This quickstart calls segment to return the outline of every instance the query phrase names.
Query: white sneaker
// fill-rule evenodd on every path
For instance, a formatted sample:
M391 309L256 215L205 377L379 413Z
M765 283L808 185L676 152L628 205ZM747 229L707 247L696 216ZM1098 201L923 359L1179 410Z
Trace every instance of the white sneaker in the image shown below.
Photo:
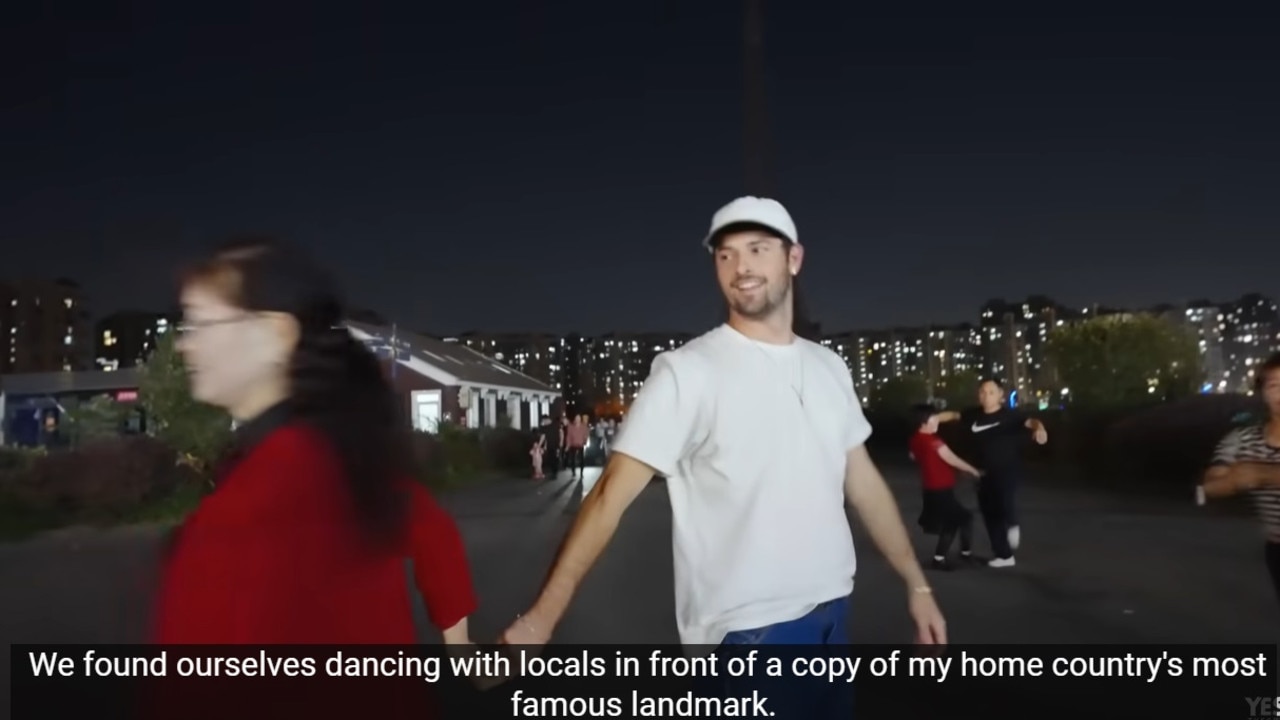
M1014 526L1007 529L1007 537L1010 548L1016 551L1018 549L1020 542L1020 526Z
M1016 564L1016 560L1012 557L1008 558L994 558L988 562L988 566L992 568L999 568L1014 567Z

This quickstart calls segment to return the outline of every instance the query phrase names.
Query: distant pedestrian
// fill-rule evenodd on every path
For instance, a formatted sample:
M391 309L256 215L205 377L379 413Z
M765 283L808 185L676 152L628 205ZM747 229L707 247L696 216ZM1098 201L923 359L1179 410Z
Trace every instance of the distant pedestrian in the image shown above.
M614 442L613 451L596 488L588 494L537 601L505 631L506 643L539 646L550 639L582 580L610 540L623 515L656 474L665 476L671 505L675 566L675 616L682 641L691 652L718 650L727 655L744 645L848 645L847 617L857 563L845 500L855 508L872 538L905 582L908 607L920 643L945 643L946 629L894 500L864 445L871 432L844 361L829 349L796 336L793 283L804 256L793 221L780 203L746 196L717 211L705 242L729 311L727 322L675 350L658 355ZM842 683L787 681L788 692L769 696L770 709L780 717L851 717L852 687ZM725 676L709 680L718 696L750 695L755 681Z
M931 565L936 570L949 570L954 567L948 560L950 548L959 536L961 560L972 560L972 513L961 504L955 493L955 469L978 478L982 473L960 458L938 437L936 424L930 421L935 408L924 404L914 411L917 429L909 442L910 454L920 470L922 486L922 510L918 522L924 532L938 537Z
M1202 505L1207 498L1215 499L1243 493L1251 496L1261 523L1264 537L1263 557L1275 591L1280 598L1280 353L1276 353L1254 369L1255 392L1263 397L1267 410L1267 417L1261 421L1231 430L1218 444L1201 486L1197 488L1197 500Z
M70 440L62 431L58 422L58 418L52 411L44 415L40 443L45 448L49 450L63 449L70 446Z
M1000 380L992 377L981 380L978 391L979 405L963 412L945 411L931 418L932 424L959 421L977 449L976 467L983 473L978 486L979 506L995 557L988 562L989 567L1004 568L1016 566L1015 553L1020 544L1020 529L1016 508L1017 491L1024 481L1023 458L1024 444L1028 429L1037 444L1044 445L1048 439L1047 431L1042 422L1006 405L1004 387Z
M582 477L585 469L585 450L589 437L589 426L586 421L586 415L578 415L573 417L572 422L566 427L567 459L566 464L569 468L571 477Z
M609 435L608 428L608 419L604 418L599 418L592 429L592 433L596 439L597 455L598 453L602 466L607 456Z
M544 455L546 447L546 437L544 433L540 431L535 431L530 452L533 469L533 478L536 480L544 479L543 466Z
M548 471L554 478L558 472L560 437L560 432L558 426L554 425L549 415L543 415L540 419L540 424L535 433L535 443L540 438L542 449L542 475L544 478Z
M567 414L559 416L557 439L558 456L557 471L562 470L569 466L570 461L568 445L570 418Z

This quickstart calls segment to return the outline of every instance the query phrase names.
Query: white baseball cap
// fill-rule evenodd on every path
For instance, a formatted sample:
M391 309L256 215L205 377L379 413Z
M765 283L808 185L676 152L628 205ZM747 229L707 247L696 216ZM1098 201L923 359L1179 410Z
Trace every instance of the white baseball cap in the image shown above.
M742 223L757 224L771 229L790 242L798 244L798 237L794 221L782 204L773 199L750 196L745 196L736 199L719 209L713 217L710 229L703 242L704 246L710 251L714 251L713 240L720 231L731 225Z

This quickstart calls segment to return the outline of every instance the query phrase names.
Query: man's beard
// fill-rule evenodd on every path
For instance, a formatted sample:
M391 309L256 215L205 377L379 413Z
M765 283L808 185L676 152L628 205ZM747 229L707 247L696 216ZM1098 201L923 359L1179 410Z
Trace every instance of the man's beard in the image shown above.
M768 280L765 285L765 292L756 300L749 302L744 302L740 299L731 299L729 304L732 310L737 314L745 318L753 320L762 320L770 317L781 309L784 305L791 292L791 279L788 275L779 284Z

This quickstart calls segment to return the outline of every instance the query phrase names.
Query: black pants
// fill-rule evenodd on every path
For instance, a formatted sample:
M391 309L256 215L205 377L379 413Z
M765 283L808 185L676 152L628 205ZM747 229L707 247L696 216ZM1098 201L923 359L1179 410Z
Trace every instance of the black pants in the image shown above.
M584 471L584 448L580 447L571 447L566 450L566 466L570 471L572 475L575 470L580 474Z
M544 472L554 477L558 473L561 468L561 449L557 446L549 445L547 450L544 454Z
M1280 542L1268 541L1265 547L1265 560L1269 574L1278 597L1280 600Z
M971 519L966 519L957 527L950 527L940 533L938 539L934 554L936 558L946 558L952 545L958 535L960 539L960 549L963 554L970 554L972 547L972 524Z
M952 488L940 490L925 490L923 494L922 511L918 521L922 529L928 534L938 534L938 540L934 556L946 558L957 536L959 536L962 552L968 553L972 546L972 513L961 504Z
M1009 543L1008 529L1018 525L1015 504L1015 500L1018 478L1013 475L989 474L980 481L978 488L978 501L993 553L998 558L1005 559L1013 557L1013 551Z

